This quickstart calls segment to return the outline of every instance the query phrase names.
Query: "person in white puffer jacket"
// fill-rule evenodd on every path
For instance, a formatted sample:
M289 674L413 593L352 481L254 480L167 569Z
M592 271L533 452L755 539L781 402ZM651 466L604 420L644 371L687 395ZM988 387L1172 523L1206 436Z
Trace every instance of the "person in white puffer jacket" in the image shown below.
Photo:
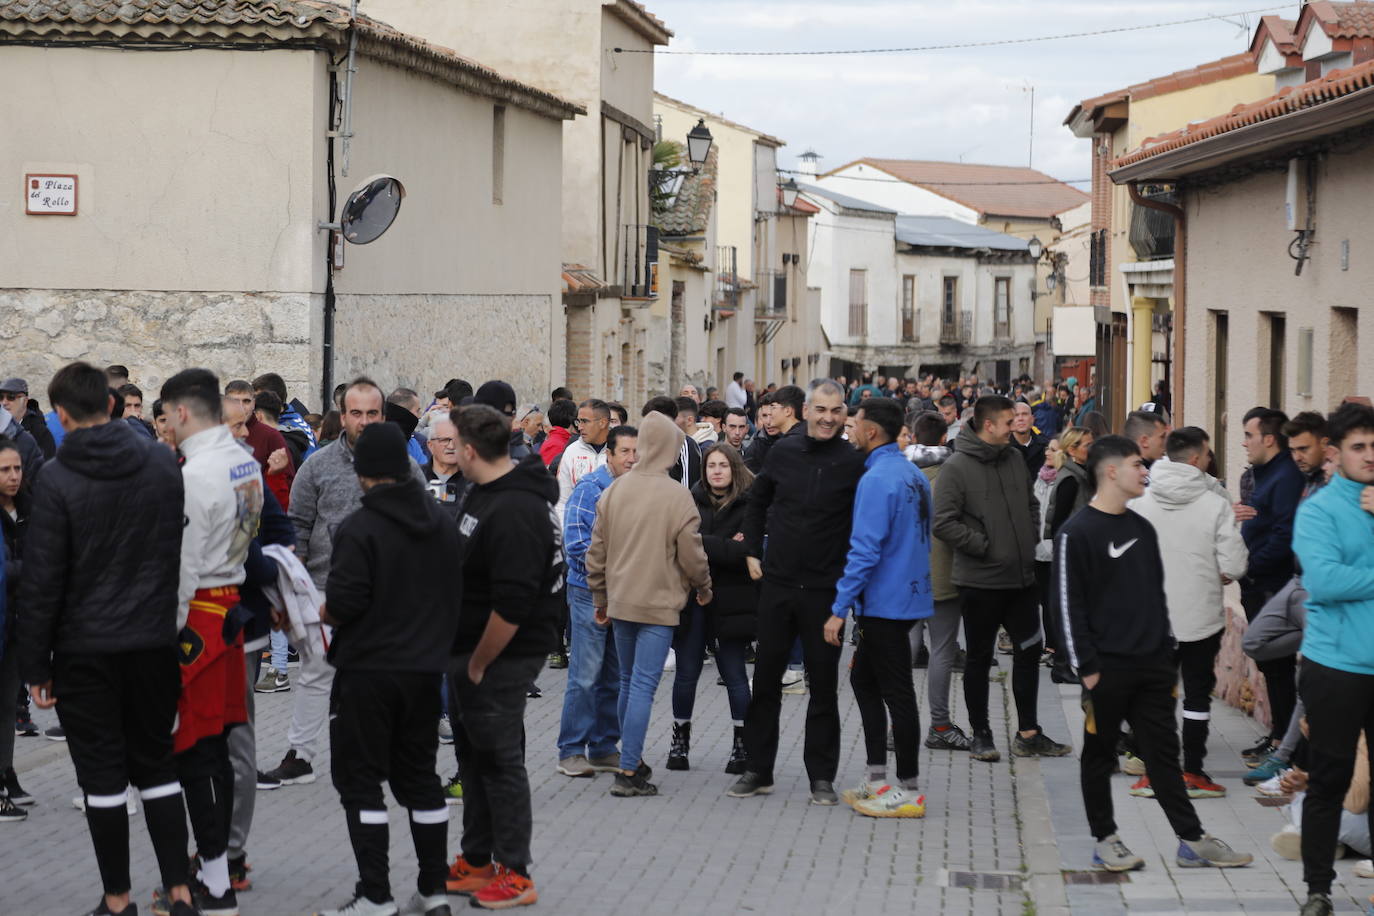
M1159 534L1170 622L1178 643L1178 656L1184 692L1182 729L1185 779L1191 797L1218 797L1226 790L1208 779L1203 769L1209 727L1211 694L1216 682L1214 667L1225 624L1224 585L1242 576L1247 568L1248 552L1237 525L1230 501L1212 488L1203 469L1209 455L1205 433L1195 426L1173 430L1166 440L1166 458L1155 463L1150 470L1150 484L1144 495L1130 503L1130 508L1151 522Z

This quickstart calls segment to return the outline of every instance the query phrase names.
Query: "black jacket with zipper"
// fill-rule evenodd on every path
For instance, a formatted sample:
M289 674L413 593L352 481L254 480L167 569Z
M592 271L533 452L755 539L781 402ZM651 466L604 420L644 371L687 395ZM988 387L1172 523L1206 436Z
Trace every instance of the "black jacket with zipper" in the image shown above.
M859 480L865 470L863 454L838 435L824 442L807 436L807 424L799 423L770 447L763 469L752 487L744 528L745 542L752 556L763 558L763 576L771 583L789 587L833 590L842 574L849 546L854 498Z
M440 673L446 671L458 623L461 583L448 573L461 548L456 523L413 477L401 483L380 485L363 494L360 508L346 518L335 533L326 590L326 608L337 629L327 655L338 669Z
M182 477L173 453L162 443L142 437L126 423L113 421L69 433L37 480L32 493L32 512L26 537L19 628L21 675L28 684L50 681L53 652L104 655L174 646L177 638L177 603L184 518Z
M935 494L934 534L953 549L952 583L959 586L989 589L1019 589L1035 584L1034 559L1040 509L1032 491L1022 455L1008 444L988 445L975 432L971 422L962 427L954 443L954 453L944 465Z
M0 528L6 548L5 559L6 610L4 631L0 633L0 642L11 643L17 631L18 610L18 594L23 568L23 543L29 516L29 495L22 487L15 499L16 517L12 518L8 512L0 509Z
M713 600L707 607L708 625L718 639L752 639L756 635L758 590L755 582L749 577L746 559L749 553L744 543L733 538L742 531L749 498L748 491L723 508L717 508L712 501L707 486L703 481L691 490L701 518L699 532L708 559L713 589Z

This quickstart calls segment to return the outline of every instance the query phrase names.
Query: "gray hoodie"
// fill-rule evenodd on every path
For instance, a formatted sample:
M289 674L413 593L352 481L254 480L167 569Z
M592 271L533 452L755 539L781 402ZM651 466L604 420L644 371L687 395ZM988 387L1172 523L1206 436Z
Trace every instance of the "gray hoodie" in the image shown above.
M305 566L317 588L324 591L328 577L333 546L333 534L341 523L361 506L362 488L354 469L353 454L344 434L320 448L301 464L292 485L288 515L295 529L298 548ZM426 481L418 465L410 458L411 474L423 487Z
M1008 444L990 445L980 440L970 424L965 424L954 441L954 454L944 463L934 495L935 511L933 534L954 549L952 579L953 585L989 589L1018 589L1033 585L1036 538L1040 508L1033 494L1021 455Z

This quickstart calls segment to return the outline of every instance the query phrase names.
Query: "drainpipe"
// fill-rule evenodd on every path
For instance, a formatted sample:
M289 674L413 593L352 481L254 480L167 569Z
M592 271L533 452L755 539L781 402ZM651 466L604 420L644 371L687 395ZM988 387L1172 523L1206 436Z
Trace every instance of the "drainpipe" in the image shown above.
M1169 214L1173 217L1175 226L1173 286L1173 315L1174 359L1171 367L1172 381L1172 418L1175 426L1182 425L1180 419L1183 403L1185 366L1186 284L1186 212L1179 206L1145 198L1138 191L1138 182L1132 181L1127 186L1130 199L1137 205Z

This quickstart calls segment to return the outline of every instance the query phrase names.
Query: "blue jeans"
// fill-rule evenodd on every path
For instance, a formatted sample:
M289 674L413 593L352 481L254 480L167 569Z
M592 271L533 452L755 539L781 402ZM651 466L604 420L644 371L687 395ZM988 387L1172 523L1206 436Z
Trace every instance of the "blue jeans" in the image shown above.
M569 584L567 588L570 639L568 677L558 742L560 759L582 754L595 758L614 754L620 737L618 702L621 676L616 643L608 628L595 625L591 592L587 588Z
M653 701L673 638L675 627L616 620L612 624L616 648L621 659L618 710L621 735L621 768L628 771L637 769L640 764Z
M677 654L676 669L672 693L672 706L675 719L691 720L699 681L703 669L706 640L706 610L694 602L683 612L682 623L677 629L673 646ZM720 639L718 643L716 660L725 683L732 721L743 723L751 697L745 660L748 644L747 640Z
M271 666L281 673L286 673L288 666L288 638L284 630L273 630L270 635L271 657Z

